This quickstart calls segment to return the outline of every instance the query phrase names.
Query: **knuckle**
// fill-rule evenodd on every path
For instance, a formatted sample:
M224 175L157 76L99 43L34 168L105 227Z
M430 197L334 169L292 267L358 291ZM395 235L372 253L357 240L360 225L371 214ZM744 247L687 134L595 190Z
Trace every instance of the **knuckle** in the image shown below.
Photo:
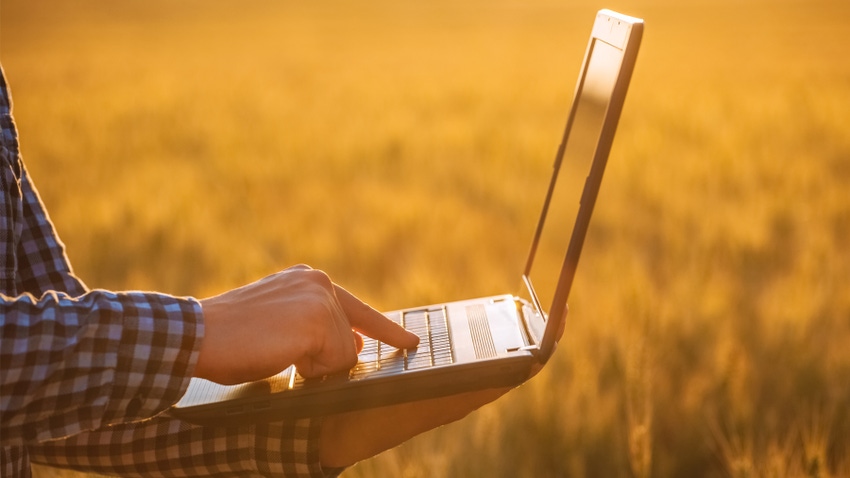
M320 270L314 269L304 270L304 277L308 280L317 285L329 290L334 286L329 276L324 272Z

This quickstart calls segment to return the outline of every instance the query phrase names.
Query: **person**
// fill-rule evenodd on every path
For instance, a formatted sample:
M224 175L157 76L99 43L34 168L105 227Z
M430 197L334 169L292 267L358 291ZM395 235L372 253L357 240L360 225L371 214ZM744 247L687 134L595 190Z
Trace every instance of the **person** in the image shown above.
M91 290L74 274L62 244L22 160L5 73L0 66L0 188L3 194L0 209L0 462L0 475L6 478L30 476L32 462L98 473L131 476L245 475L250 476L333 476L345 467L394 446L422 432L460 418L505 393L506 389L489 390L317 418L235 427L204 427L182 422L168 414L168 408L180 399L193 375L227 384L267 377L294 363L305 376L319 376L353 367L362 341L358 331L398 347L414 347L419 340L336 284L324 273L305 266L295 266L231 291L201 300L151 292Z

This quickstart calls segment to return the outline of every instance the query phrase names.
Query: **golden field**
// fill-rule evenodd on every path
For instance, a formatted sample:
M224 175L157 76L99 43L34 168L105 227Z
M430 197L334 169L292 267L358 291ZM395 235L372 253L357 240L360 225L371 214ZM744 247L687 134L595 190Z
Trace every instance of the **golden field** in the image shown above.
M516 290L595 11L605 6L646 19L646 34L570 302L569 325L556 355L541 375L488 408L354 467L344 476L455 477L657 476L808 477L850 476L850 11L847 0L590 1L542 0L243 2L210 1L78 2L3 0L0 4L0 57L11 86L24 157L80 276L93 288L157 290L202 298L296 263L313 264L381 310ZM77 476L39 467L38 477Z

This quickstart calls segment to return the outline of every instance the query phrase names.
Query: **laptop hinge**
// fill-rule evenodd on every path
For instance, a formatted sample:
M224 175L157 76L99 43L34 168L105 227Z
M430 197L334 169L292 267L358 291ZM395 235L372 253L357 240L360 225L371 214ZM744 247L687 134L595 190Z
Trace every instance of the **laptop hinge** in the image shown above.
M523 338L526 344L524 347L519 348L519 350L529 351L536 355L539 350L539 340L533 333L529 319L526 314L526 309L534 310L530 303L519 297L514 297L514 301L517 309L517 314L519 317L522 325L521 330Z

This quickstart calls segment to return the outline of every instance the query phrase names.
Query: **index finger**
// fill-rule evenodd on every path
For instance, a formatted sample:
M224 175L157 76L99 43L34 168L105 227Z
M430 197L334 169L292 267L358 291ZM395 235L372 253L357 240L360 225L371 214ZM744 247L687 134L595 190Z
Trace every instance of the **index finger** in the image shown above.
M334 284L335 289L338 300L346 314L350 324L353 328L362 333L387 344L402 349L408 349L416 347L419 342L419 337L405 329L359 299L340 286Z

